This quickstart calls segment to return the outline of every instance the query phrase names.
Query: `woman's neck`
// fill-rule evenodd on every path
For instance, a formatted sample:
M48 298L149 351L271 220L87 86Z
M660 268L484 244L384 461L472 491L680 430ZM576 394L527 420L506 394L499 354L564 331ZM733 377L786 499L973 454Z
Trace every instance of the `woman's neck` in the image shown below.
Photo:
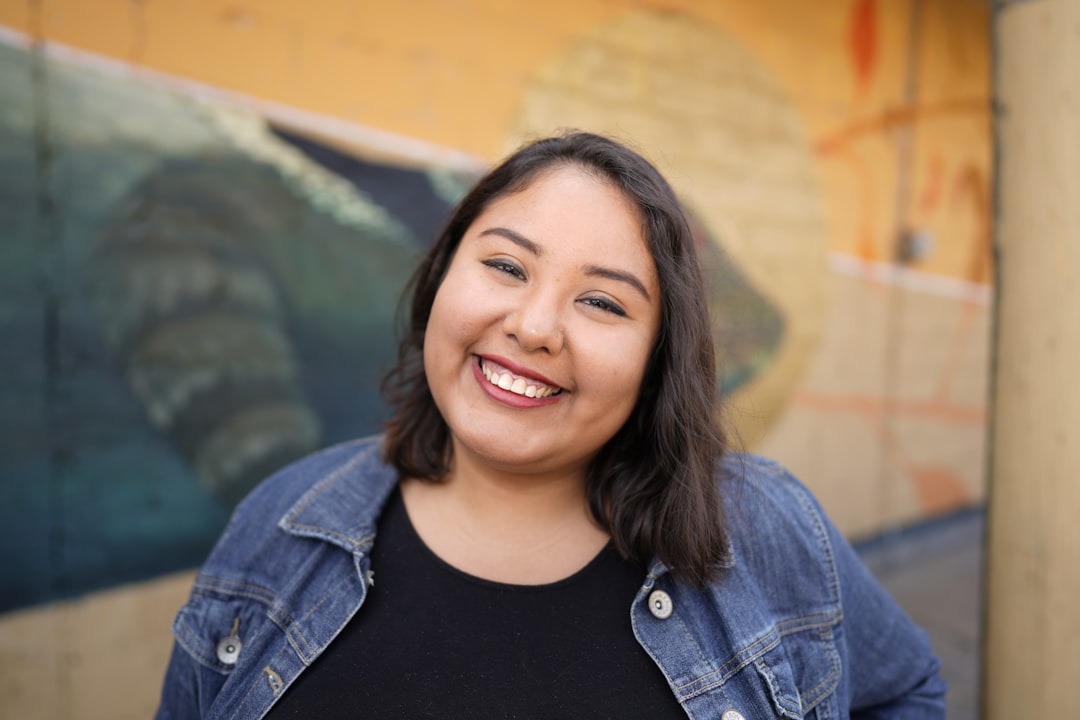
M545 584L568 577L589 563L608 541L609 535L596 524L589 511L585 491L585 470L539 474L520 474L489 466L462 453L455 456L451 471L441 483L408 480L402 483L402 491L409 517L421 538L435 554L449 564L467 573L490 580L518 584Z

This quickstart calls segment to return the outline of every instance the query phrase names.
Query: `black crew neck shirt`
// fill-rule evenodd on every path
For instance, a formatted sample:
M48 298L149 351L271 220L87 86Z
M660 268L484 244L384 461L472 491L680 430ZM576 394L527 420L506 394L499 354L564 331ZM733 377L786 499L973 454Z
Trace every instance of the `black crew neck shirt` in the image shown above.
M636 640L630 623L630 605L645 577L644 568L621 558L609 545L582 570L558 582L536 586L511 585L477 578L449 566L426 547L409 521L399 489L394 491L378 524L378 538L372 553L373 584L363 606L313 665L302 673L266 716L270 720L289 718L476 718L687 718L659 669Z

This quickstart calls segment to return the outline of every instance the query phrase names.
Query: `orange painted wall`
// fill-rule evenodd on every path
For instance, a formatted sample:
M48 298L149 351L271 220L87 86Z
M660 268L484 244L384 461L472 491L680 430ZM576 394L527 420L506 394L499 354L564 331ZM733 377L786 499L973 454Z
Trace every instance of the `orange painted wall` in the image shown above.
M849 0L831 3L654 0L633 3L582 0L513 5L489 0L453 4L434 0L362 4L339 0L236 2L165 0L137 3L76 0L53 0L36 5L8 3L0 7L0 25L123 61L264 99L494 158L498 156L524 86L546 62L593 27L614 21L629 8L686 14L735 37L769 69L798 110L819 154L831 220L830 249L873 259L890 261L896 226L914 223L941 237L965 236L966 242L949 242L918 266L927 271L985 283L989 277L986 238L990 156L986 5L977 1L925 0L920 3ZM897 189L897 133L915 128L909 188ZM917 45L909 58L912 10L921 6ZM907 89L909 62L916 76L913 92Z

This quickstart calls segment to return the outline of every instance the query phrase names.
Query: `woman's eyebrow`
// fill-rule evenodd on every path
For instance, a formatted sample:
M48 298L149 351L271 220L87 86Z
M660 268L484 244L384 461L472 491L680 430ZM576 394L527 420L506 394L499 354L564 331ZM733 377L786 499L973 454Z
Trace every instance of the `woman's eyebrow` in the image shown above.
M651 298L643 283L634 275L629 272L594 265L590 265L585 268L586 275L601 277L625 283L629 285L639 292L647 300L651 302Z
M507 239L538 257L542 255L542 249L539 245L518 233L507 228L501 227L493 227L480 232L480 236L493 235L497 235Z

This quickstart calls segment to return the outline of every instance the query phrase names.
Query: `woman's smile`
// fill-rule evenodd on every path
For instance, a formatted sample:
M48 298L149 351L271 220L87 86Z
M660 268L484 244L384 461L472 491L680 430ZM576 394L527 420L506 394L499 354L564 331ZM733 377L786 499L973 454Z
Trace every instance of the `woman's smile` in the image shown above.
M562 388L521 368L511 369L511 363L504 359L484 358L477 355L477 366L486 383L481 382L482 387L491 393L493 397L502 401L503 397L501 393L496 393L494 388L522 397L538 401L523 407L537 406L558 401L556 396L562 393ZM542 400L548 400L549 403L541 403Z
M543 172L521 191L500 196L485 209L466 231L436 295L425 335L424 365L432 395L451 432L455 452L466 452L509 471L536 472L559 469L577 473L616 434L633 410L658 331L660 292L655 267L644 237L640 212L613 184L572 166L562 166Z

